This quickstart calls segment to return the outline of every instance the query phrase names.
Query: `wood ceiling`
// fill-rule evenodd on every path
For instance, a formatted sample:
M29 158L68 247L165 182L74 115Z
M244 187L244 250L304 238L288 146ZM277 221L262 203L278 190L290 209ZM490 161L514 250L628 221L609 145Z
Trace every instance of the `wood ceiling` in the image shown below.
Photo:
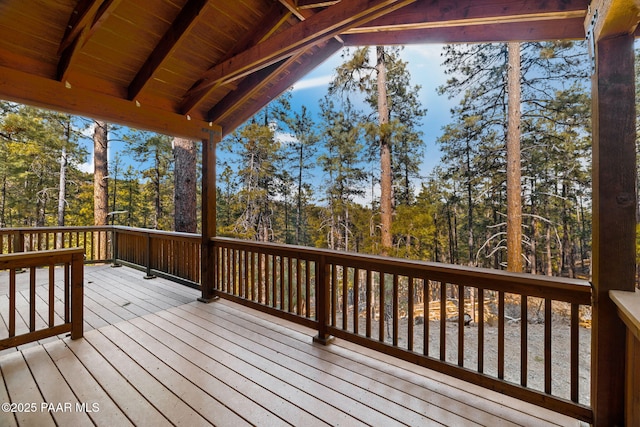
M581 39L585 37L585 23L589 0L196 0L0 0L0 98L82 115L167 134L198 139L206 138L210 130L228 134L311 70L344 46L441 42L478 42L520 40Z

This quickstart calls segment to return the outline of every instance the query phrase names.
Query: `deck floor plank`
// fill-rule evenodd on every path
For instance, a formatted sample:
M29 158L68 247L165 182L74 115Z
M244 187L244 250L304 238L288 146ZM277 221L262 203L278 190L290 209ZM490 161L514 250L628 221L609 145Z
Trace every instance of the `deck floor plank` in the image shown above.
M155 314L159 319L153 319L153 323L157 324L167 330L172 330L172 326L191 334L180 338L204 354L208 354L220 364L225 366L232 371L239 373L256 384L263 384L284 399L295 403L319 419L331 425L364 425L364 423L353 416L338 409L334 406L327 403L323 398L328 394L324 388L312 383L301 384L295 381L295 373L288 371L280 376L273 367L264 360L260 360L251 352L233 352L233 343L219 338L199 325L188 322L179 317L167 312L160 312ZM167 321L162 323L161 319Z
M328 346L312 343L313 330L222 300L208 304L196 302L199 291L159 278L144 281L139 270L101 266L85 266L85 338L73 341L64 335L0 352L0 399L4 402L99 403L100 412L52 413L0 413L0 425L149 426L177 425L264 426L370 425L449 426L580 426L579 422L552 412L444 375L338 339ZM37 287L39 322L44 322L49 290L39 282ZM62 281L56 276L56 314L62 317ZM22 313L27 304L28 288L20 284L19 306ZM7 310L3 307L0 311L6 331ZM25 319L18 315L17 324L26 329ZM0 293L0 303L9 303L6 295Z
M0 369L6 384L10 401L2 402L2 404L10 402L16 405L29 405L26 407L22 407L17 406L12 409L16 412L4 412L0 413L0 425L4 425L4 419L15 419L20 426L54 426L56 425L50 413L40 411L40 404L45 401L39 390L36 382L33 377L25 360L22 352L15 351L4 355L0 359ZM37 405L33 408L31 404Z
M112 366L86 339L73 341L65 340L68 357L74 356L86 368L86 374L91 376L109 396L114 403L131 421L135 425L169 425L168 421L161 412L157 409L130 383L128 379ZM86 333L85 337L99 332L95 330ZM79 375L85 371L80 371L75 374ZM103 405L102 401L98 402Z
M204 426L210 424L191 407L174 394L171 389L165 386L138 363L146 363L145 357L154 356L147 352L140 358L136 352L130 355L122 348L107 337L114 327L110 325L99 330L90 331L85 338L102 356L109 363L125 378L155 407L173 424L189 426ZM177 378L175 385L180 386L180 382Z
M469 404L480 411L473 416L477 420L485 413L489 415L486 425L494 425L497 416L519 425L544 426L577 426L584 425L574 419L540 407L535 406L499 393L488 393L486 389L446 375L357 345L344 340L336 339L330 347L324 350L330 353L345 356L345 360L351 360L355 365L351 364L346 368L361 372L369 368L374 370L369 374L375 377L385 376L402 390L410 390L409 385L415 383L418 396L425 388L433 392L428 396L444 396L458 401L461 409L458 413L464 413ZM233 320L237 318L256 319L256 323L263 329L276 331L288 346L298 347L307 352L311 349L304 345L299 345L300 339L316 332L303 326L291 323L254 310L236 310L234 304L220 299L220 308L228 311L222 318ZM455 410L455 405L451 408L452 402L447 402L444 406Z
M91 409L96 409L95 404L98 410L92 410L88 415L94 423L98 425L109 425L121 427L134 426L127 417L79 360L67 347L66 341L60 340L44 345L46 351L58 368L61 374L72 389L79 403L88 405Z
M41 347L36 346L28 349L22 352L32 374L36 381L38 388L42 394L43 400L40 404L40 411L47 411L51 413L57 425L69 426L86 425L90 424L90 418L86 412L77 410L76 405L77 399L58 369L51 359L46 351L42 351ZM46 408L41 406L46 404Z
M336 374L333 370L336 366L315 355L307 354L306 361L300 361L292 354L296 349L275 346L272 338L268 335L260 336L241 326L217 321L208 316L208 310L204 310L204 317L197 316L198 306L190 304L169 310L174 313L184 309L182 316L194 323L201 323L206 320L212 326L204 328L210 330L213 334L223 339L229 340L234 339L234 343L246 351L252 351L264 358L273 366L279 366L283 369L293 370L305 378L330 388L334 392L343 395L346 401L352 400L364 406L362 411L381 418L379 419L363 420L386 425L397 423L409 425L438 425L459 423L463 420L453 414L435 411L430 414L431 418L422 414L414 408L403 406L385 397L386 390L383 385L374 380L370 382L363 388L347 380L350 373L342 372ZM467 419L468 426L477 425ZM378 413L384 407L384 414ZM400 400L408 398L405 394ZM394 419L389 421L386 417ZM309 336L307 342L311 340Z
M281 425L310 425L309 422L317 422L317 419L303 418L299 416L307 413L284 400L278 401L275 396L264 389L260 390L255 384L245 379L235 372L224 376L230 384L224 382L215 377L219 375L220 364L210 355L206 355L185 344L173 335L140 318L129 322L119 323L116 327L153 353L161 355L164 363L171 367L221 404L229 408L246 419L250 423L270 426ZM290 410L279 417L268 409L259 405L260 397L264 405L280 407L290 405ZM189 359L184 358L180 353L189 354ZM291 420L290 424L284 420ZM233 377L238 378L235 382Z

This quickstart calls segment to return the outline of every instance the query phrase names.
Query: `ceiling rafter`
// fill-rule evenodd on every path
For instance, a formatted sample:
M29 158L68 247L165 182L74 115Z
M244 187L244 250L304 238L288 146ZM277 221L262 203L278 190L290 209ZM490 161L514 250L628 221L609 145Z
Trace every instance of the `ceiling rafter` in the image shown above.
M92 35L104 22L122 0L82 0L74 10L68 24L67 29L59 47L58 52L60 59L58 63L57 78L60 81L65 81L70 68L78 53Z
M257 71L309 47L327 40L351 27L358 26L414 2L416 0L353 0L346 2L340 2L287 29L263 42L248 49L228 60L222 62L205 72L199 82L186 95L187 99L199 99L208 92L209 88L225 84ZM192 106L188 102L183 105L183 113L188 112Z
M229 60L237 54L250 48L266 40L274 34L287 20L291 18L291 12L287 10L279 3L274 3L273 6L261 22L257 27L255 32L248 32L245 37L239 40L236 44L222 60L223 61ZM181 110L184 114L188 114L202 102L217 86L213 86L206 90L191 96L188 93L181 106Z
M196 23L198 17L208 2L208 0L189 0L178 15L146 61L128 87L128 98L131 100L135 99L153 77L157 70L161 67L163 63L176 49L185 34L188 34Z
M319 8L324 7L331 6L340 2L342 0L326 0L324 1L320 0L297 0L297 4L298 8L302 9L306 9Z

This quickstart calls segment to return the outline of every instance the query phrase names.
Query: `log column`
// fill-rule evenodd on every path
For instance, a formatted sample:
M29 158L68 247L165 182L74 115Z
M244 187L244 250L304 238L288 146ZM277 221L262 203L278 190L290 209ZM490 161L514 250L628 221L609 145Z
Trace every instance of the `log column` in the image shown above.
M204 302L209 302L215 298L216 269L215 264L215 248L210 238L216 237L216 145L220 138L220 132L209 131L209 138L203 140L202 159L202 231L201 254L201 283L202 295L198 300Z
M633 291L635 280L636 170L635 85L633 35L629 34L598 40L595 45L595 72L592 80L593 130L593 301L591 397L595 426L624 426L625 326L618 316L616 307L609 296L609 290L622 290Z

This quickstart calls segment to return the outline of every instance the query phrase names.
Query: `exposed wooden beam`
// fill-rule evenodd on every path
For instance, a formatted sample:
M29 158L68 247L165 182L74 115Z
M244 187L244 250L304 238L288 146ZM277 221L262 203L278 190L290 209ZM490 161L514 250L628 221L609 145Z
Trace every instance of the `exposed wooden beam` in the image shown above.
M379 45L398 45L428 43L482 43L512 41L536 41L566 39L584 39L585 35L582 16L570 19L538 21L527 24L519 22L496 25L477 25L396 31L350 34L346 34L342 36L345 46Z
M278 3L274 3L273 6L259 25L257 25L255 31L249 32L241 39L236 44L222 60L225 61L261 42L267 39L275 33L287 20L291 18L291 13ZM218 86L212 86L205 90L195 93L187 94L181 106L181 111L186 114L190 113ZM197 85L202 81L201 79L195 84Z
M154 131L159 133L199 140L211 129L221 131L221 129L195 117L190 120L185 116L148 105L137 107L135 103L127 100L78 87L68 87L64 83L0 66L0 93L4 99L16 102L73 114L87 116L132 127Z
M58 54L60 54L76 40L81 31L91 25L102 2L101 0L81 0L74 9L66 29L65 34L59 46Z
M242 117L248 117L256 113L275 98L291 87L291 82L301 78L340 49L343 45L334 39L330 39L327 43L311 55L299 54L252 74L242 81L237 90L228 95L209 112L208 119L215 123L223 124L223 133L228 133L242 123L243 120L227 119L233 116L238 117L237 110L240 106L244 109ZM269 91L261 96L261 101L244 104L262 90L266 86L270 86ZM288 72L287 77L273 84L270 77L278 75L284 71ZM245 105L252 105L249 109Z
M225 117L215 117L214 114L219 113L220 109L212 109L211 113L211 121L221 125L224 136L228 134L243 123L250 117L257 113L269 103L291 87L292 82L297 81L319 65L332 55L342 48L342 44L334 39L329 39L326 45L320 48L312 55L302 55L297 62L300 63L294 67L290 67L287 71L289 73L288 78L279 80L275 84L271 84L268 92L260 97L259 101L254 101L246 105L242 105L241 94L231 95L236 97L236 101L234 104L232 99L227 101L230 109L236 109L239 105L244 107L242 114L236 114L229 118ZM244 90L248 92L251 89L242 88L242 85L237 90ZM280 70L277 70L272 74L276 74Z
M343 44L333 39L327 41L327 46L317 52L313 55L304 57L296 68L288 70L290 78L282 79L271 85L270 90L267 95L260 98L260 101L254 101L244 110L242 115L235 115L232 119L219 121L225 136L263 108L271 101L291 87L292 81L297 81L316 67L340 49Z
M341 2L324 10L263 42L209 69L203 76L200 83L189 91L186 98L191 98L213 86L228 83L270 65L309 47L324 41L343 32L349 28L357 26L414 2L416 0L353 0L346 2Z
M610 37L626 34L631 34L635 32L640 18L640 0L593 0L589 7L589 13L585 21L585 28L587 33L593 34L594 40L599 40Z
M323 1L319 0L297 0L297 4L298 8L303 9L309 9L325 7L331 6L340 2L342 0L327 0Z
M189 33L197 21L198 17L209 0L189 0L178 15L144 64L130 84L128 90L128 96L131 101L143 90L145 86L153 77L155 73L162 65L166 58L176 50L178 44L185 34Z
M91 36L102 24L115 9L119 5L122 0L88 0L82 2L74 11L70 19L67 31L60 45L59 49L60 59L58 63L57 78L60 81L65 81L67 77L68 71L80 50Z
M438 0L431 2L418 2L389 14L363 25L347 30L344 34L350 34L400 31L482 25L527 22L577 18L584 18L588 0L572 0L538 1L480 0L463 4L454 0Z

